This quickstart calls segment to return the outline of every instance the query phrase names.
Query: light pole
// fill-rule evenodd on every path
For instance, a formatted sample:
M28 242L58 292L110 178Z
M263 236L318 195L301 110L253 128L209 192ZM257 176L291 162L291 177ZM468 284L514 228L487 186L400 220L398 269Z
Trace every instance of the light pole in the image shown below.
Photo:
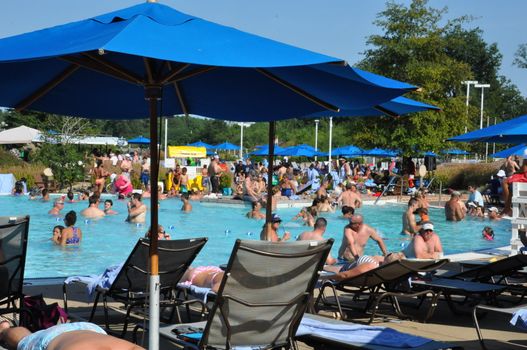
M478 84L478 81L470 81L466 80L468 81L464 81L461 83L467 86L466 99L466 113L467 121L468 123L469 115L469 108L470 90L470 85L474 85ZM466 123L465 130L465 134L467 131L467 125Z
M481 97L480 116L480 129L484 128L483 127L483 119L484 99L484 89L486 88L490 88L490 84L474 84L475 88L481 88ZM485 162L487 162L488 152L488 143L486 143L486 147Z
M239 123L240 127L241 127L240 136L240 146L239 159L243 159L243 133L244 123Z
M330 173L332 169L332 158L331 160L332 152L332 133L333 125L332 121L333 117L329 117L329 142L328 161L328 173Z
M318 131L319 119L315 119L315 151L318 152ZM317 161L317 157L315 154L315 161Z

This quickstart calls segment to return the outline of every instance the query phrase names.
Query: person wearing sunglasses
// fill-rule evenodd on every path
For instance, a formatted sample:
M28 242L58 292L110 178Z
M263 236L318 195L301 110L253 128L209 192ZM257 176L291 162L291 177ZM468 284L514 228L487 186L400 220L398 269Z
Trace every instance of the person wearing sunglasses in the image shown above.
M421 227L419 234L415 235L410 244L405 248L404 253L407 258L432 259L437 259L443 257L443 250L439 236L434 232L434 225L430 222L425 222Z

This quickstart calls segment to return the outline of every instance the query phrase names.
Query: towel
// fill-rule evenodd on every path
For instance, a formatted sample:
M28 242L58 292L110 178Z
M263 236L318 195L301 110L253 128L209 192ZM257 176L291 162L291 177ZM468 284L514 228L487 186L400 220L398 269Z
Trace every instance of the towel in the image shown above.
M190 284L184 283L178 283L177 286L178 288L185 289L192 295L206 304L209 294L214 295L216 294L210 290L212 288L200 287Z
M296 336L309 335L314 335L342 342L358 343L365 344L371 344L396 348L406 348L419 347L433 340L421 337L403 333L397 331L386 327L359 325L347 322L338 324L334 323L326 322L311 318L307 316L302 319L300 326L297 331Z
M511 325L515 326L523 330L527 330L527 309L519 309L514 313L512 318L510 321Z
M103 274L99 275L77 276L72 276L67 278L64 282L65 284L69 284L73 282L80 282L86 285L86 290L89 297L91 298L98 287L108 289L113 283L124 264L125 263L121 263L121 264L108 267Z

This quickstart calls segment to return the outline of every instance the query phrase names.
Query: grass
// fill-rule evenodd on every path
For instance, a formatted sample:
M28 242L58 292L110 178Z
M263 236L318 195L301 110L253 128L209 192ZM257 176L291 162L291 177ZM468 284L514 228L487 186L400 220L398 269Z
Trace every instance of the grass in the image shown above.
M432 190L437 191L439 187L439 183L442 182L442 189L450 188L458 190L466 190L469 185L472 185L481 188L485 187L490 180L491 176L495 176L503 162L494 162L492 163L479 163L473 164L447 163L439 165L437 169L430 175L435 178L434 182L432 185Z

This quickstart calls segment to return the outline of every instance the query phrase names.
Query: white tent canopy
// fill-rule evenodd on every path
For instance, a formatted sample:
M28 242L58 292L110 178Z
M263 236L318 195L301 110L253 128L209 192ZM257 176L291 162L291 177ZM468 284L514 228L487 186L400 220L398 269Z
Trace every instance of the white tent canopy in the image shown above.
M26 126L20 126L0 132L0 144L27 144L33 142L33 139L37 138L40 134L40 131Z

